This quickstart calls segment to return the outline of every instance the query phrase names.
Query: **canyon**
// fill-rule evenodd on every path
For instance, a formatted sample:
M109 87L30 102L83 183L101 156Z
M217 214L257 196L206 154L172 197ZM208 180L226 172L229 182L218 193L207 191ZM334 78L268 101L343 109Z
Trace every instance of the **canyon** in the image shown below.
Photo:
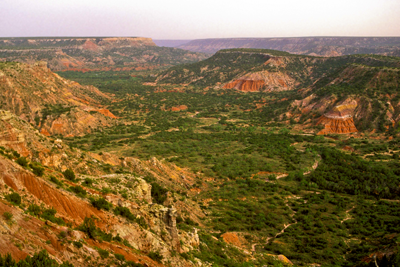
M135 37L90 37L68 38L64 37L56 38L42 38L0 38L0 61L13 61L32 64L38 61L43 61L47 62L49 68L54 71L79 71L83 72L101 70L105 71L109 70L114 71L133 70L146 70L165 67L178 64L194 62L207 58L204 53L191 52L176 48L160 47L156 46L151 38Z
M271 49L289 52L295 54L301 54L315 56L326 56L324 57L358 54L376 54L392 56L400 56L400 37L298 37L296 38L226 38L204 39L192 40L176 47L191 51L207 53L214 53L221 49L244 48L248 48Z

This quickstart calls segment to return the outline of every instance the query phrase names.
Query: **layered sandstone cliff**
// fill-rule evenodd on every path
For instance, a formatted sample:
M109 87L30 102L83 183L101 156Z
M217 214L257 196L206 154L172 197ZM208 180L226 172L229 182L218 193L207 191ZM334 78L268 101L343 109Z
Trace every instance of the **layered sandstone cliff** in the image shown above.
M344 134L358 132L358 131L354 123L353 118L354 112L357 106L357 101L349 98L343 101L328 112L326 113L318 120L317 125L323 125L324 129L317 134L332 134L330 133Z
M226 89L234 89L245 92L272 91L283 91L290 90L294 88L294 80L284 73L278 72L260 71L262 72L249 73L224 85L223 88Z

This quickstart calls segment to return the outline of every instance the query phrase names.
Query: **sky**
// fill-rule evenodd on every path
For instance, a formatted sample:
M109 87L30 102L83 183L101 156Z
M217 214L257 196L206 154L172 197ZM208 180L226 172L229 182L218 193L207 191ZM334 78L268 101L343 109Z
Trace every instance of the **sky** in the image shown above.
M45 0L0 0L0 37L65 36L133 36L149 37L155 39L193 39L247 37L290 37L313 36L400 36L400 0L247 0L243 1L229 0L203 0L197 1L181 0Z

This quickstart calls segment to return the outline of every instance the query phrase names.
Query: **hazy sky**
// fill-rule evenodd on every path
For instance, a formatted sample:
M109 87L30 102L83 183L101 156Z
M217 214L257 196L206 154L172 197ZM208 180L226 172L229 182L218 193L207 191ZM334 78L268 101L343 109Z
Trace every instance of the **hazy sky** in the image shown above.
M37 36L137 36L150 37L156 39L187 39L237 37L285 37L308 36L400 36L400 0L248 0L242 1L228 0L200 0L194 1L184 0L42 0L0 0L0 37Z

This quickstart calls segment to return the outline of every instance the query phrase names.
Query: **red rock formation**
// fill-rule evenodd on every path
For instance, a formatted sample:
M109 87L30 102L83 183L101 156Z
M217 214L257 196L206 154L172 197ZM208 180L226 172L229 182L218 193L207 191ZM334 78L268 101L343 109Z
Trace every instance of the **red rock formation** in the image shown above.
M349 133L358 132L354 124L353 118L352 117L346 118L329 118L324 115L318 120L317 125L321 124L325 126L326 127L317 134L319 135L336 133L339 134L345 134Z
M246 92L256 92L261 90L265 84L264 80L236 80L223 86L224 89L230 89L235 88L241 91Z
M326 113L318 120L317 125L321 124L325 126L325 128L317 134L328 134L333 133L344 134L349 133L358 132L354 124L353 117L354 110L357 106L357 101L350 98L343 101L334 107L333 109Z
M118 118L107 109L97 109L99 110L95 110L98 112L99 112L99 113L111 118L116 119Z
M171 111L181 111L186 110L189 108L185 105L179 105L181 106L176 106L171 108Z
M231 244L237 247L243 247L243 245L247 243L245 238L244 238L236 233L232 232L227 232L221 235L221 236L226 243Z
M83 44L82 48L86 50L94 51L98 51L99 49L99 47L89 39Z
M234 89L239 90L245 92L255 92L264 90L267 91L280 91L289 90L293 88L294 80L285 74L278 72L274 72L262 71L255 73L250 73L243 76L224 85L222 88L227 89Z

